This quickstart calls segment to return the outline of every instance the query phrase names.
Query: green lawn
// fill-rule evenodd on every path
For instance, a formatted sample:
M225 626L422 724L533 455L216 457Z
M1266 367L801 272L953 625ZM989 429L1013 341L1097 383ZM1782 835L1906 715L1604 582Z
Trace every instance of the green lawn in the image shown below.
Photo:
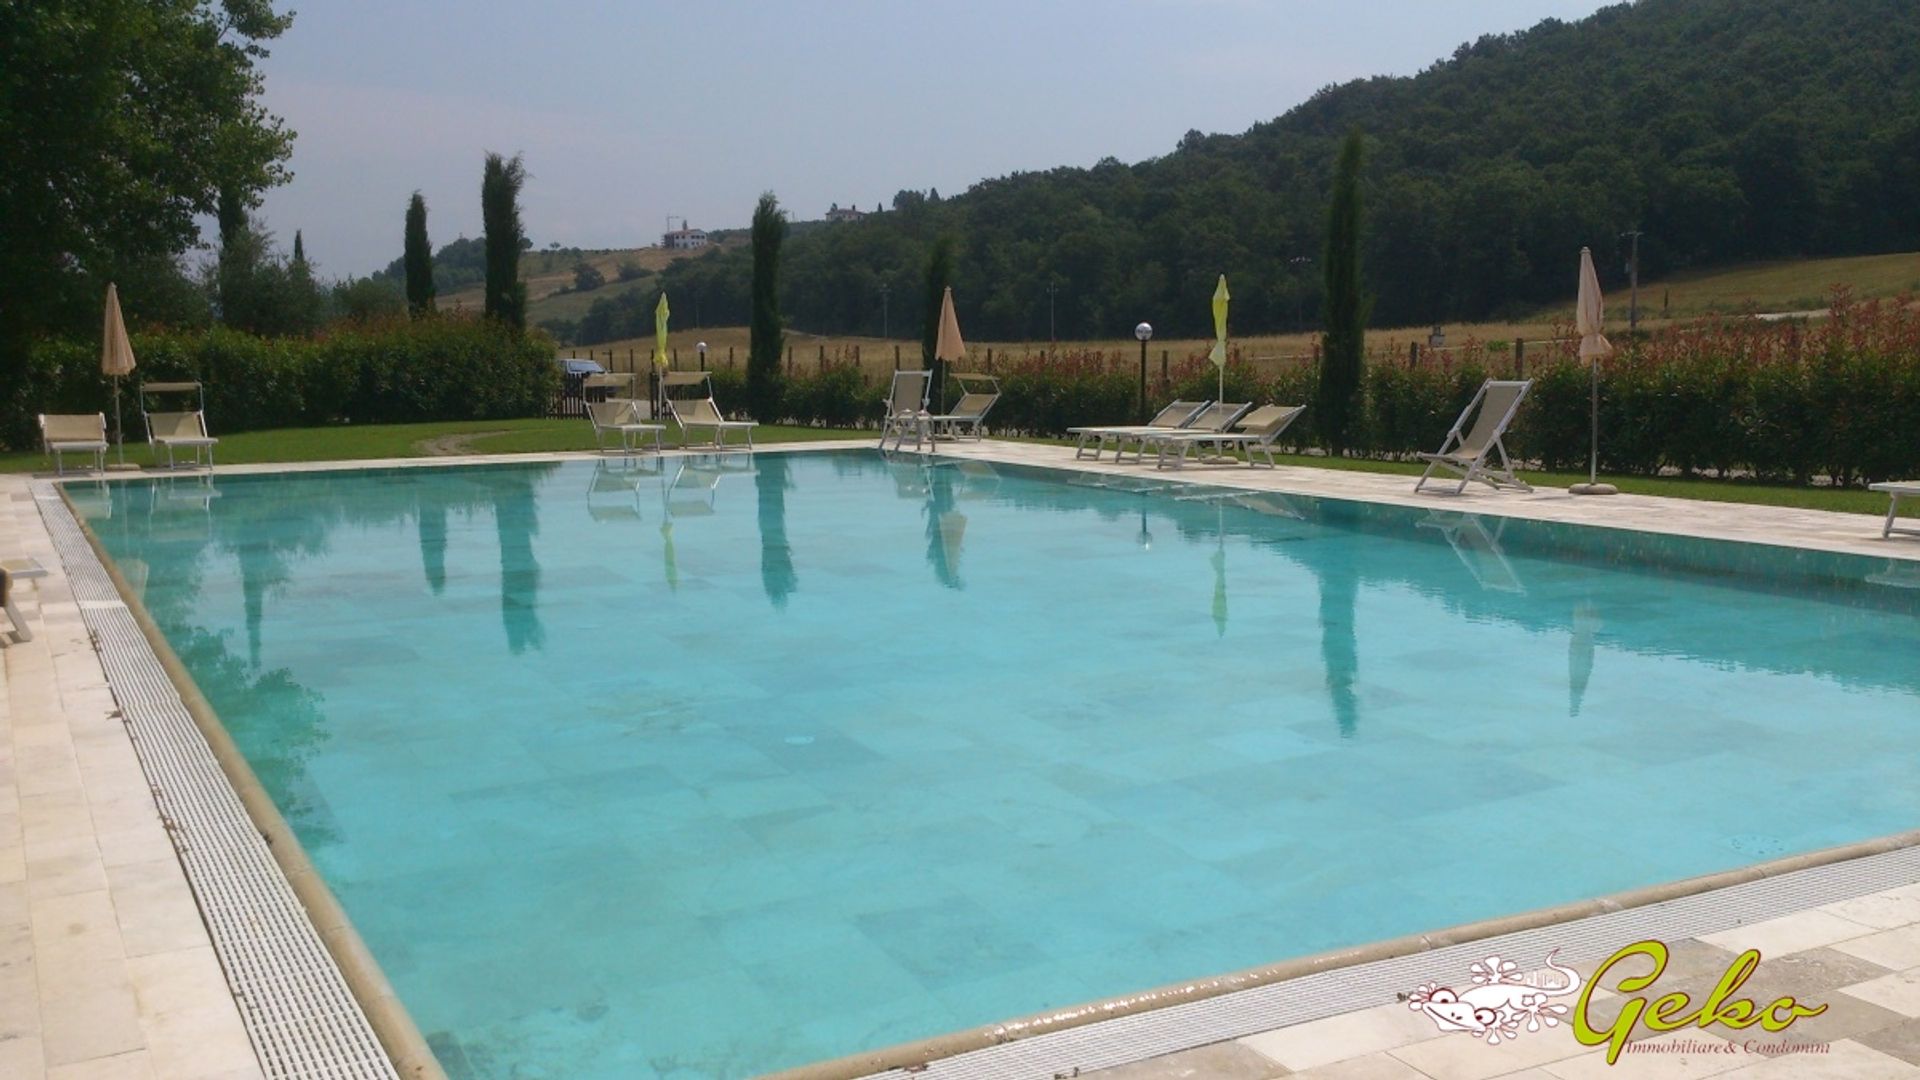
M221 436L216 460L222 464L378 459L432 456L428 443L452 436L468 436L466 450L476 453L525 453L593 450L593 432L585 420L518 419L394 425L364 425L272 430ZM764 425L756 430L756 441L764 444L844 438L874 438L870 432ZM40 453L0 453L0 472L49 472L52 463ZM126 447L126 461L144 466L154 464L154 455L143 442Z
M399 425L341 426L252 432L222 437L217 460L226 464L378 459L432 456L432 443L458 437L467 453L530 453L593 450L593 432L584 420L522 419ZM1806 488L1721 480L1602 476L1625 492L1681 498L1875 514L1885 513L1887 496L1858 489ZM1423 467L1409 462L1279 455L1285 465L1417 475ZM755 439L762 445L849 438L872 439L871 431L761 425ZM0 472L43 472L51 469L48 460L38 453L0 454ZM1529 481L1543 487L1563 487L1585 479L1584 474L1525 472ZM144 443L127 447L128 463L153 465L153 454ZM1919 506L1902 516L1920 516Z

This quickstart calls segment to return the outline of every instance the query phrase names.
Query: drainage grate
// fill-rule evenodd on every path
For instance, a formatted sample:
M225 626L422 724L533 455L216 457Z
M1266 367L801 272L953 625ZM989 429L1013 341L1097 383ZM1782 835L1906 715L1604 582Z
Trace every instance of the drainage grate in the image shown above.
M1652 938L1674 941L1721 931L1805 909L1920 881L1920 847L1908 847L1601 915L1326 972L1051 1033L940 1059L917 1071L887 1070L868 1079L999 1080L1022 1077L1048 1078L1100 1069L1393 1002L1399 994L1440 975L1465 973L1469 963L1495 953L1531 965L1556 948L1568 960L1600 960L1626 943Z
M256 1053L267 1076L292 1080L397 1080L397 1073L299 901L218 764L173 685L65 503L49 484L37 483L34 494L63 563L162 816L209 931Z

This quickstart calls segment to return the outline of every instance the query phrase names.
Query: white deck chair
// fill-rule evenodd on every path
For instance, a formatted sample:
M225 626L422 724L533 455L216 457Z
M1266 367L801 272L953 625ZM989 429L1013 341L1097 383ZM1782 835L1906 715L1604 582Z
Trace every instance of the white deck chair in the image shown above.
M926 418L935 436L956 439L961 438L968 430L975 439L981 438L981 426L986 416L1002 394L996 377L982 373L951 373L949 377L959 383L963 390L962 396L949 411Z
M1076 460L1085 456L1088 442L1094 441L1092 456L1097 461L1108 443L1144 431L1167 431L1185 428L1193 423L1212 402L1177 400L1168 404L1144 425L1111 425L1068 428L1068 433L1077 435Z
M1469 482L1478 481L1496 489L1511 487L1530 492L1532 487L1516 476L1503 442L1503 437L1531 386L1532 380L1513 381L1489 379L1482 386L1456 421L1438 452L1419 454L1429 465L1414 489L1418 493L1437 468L1460 474L1461 479L1453 494L1462 493ZM1473 420L1472 429L1462 432L1470 416ZM1497 456L1497 468L1490 460Z
M758 422L750 420L728 420L719 410L713 396L710 375L705 372L667 373L663 378L662 388L668 411L682 431L681 446L688 447L692 428L710 428L713 433L713 448L722 450L730 448L725 441L727 431L740 431L745 435L744 448L750 452L754 449L752 433ZM675 398L673 389L697 386L695 393Z
M150 447L155 448L157 465L158 450L164 448L169 469L180 467L175 455L177 450L190 449L194 453L190 467L201 467L203 453L205 467L212 470L214 449L219 440L209 435L205 420L204 389L199 381L142 383L138 395ZM166 395L192 394L194 409L162 412L154 408Z
M663 450L664 425L648 422L639 402L631 397L608 396L596 401L590 391L606 391L610 394L623 388L631 392L632 376L617 374L588 375L582 382L584 410L594 432L598 449L604 452L608 449L606 442L608 435L617 435L620 440L620 448L626 456L631 456L640 448L639 440L650 435L655 453Z
M1136 447L1136 462L1143 461L1145 449L1159 446L1159 440L1166 438L1186 438L1196 434L1222 434L1230 431L1239 420L1253 408L1253 403L1215 402L1205 407L1184 427L1173 431L1141 429L1119 436L1116 442L1116 463L1122 459L1126 445L1131 441Z
M68 452L93 454L96 460L95 471L104 471L104 457L107 449L106 422L103 413L89 414L40 414L38 419L43 441L43 450L53 458L57 474L64 474L63 455Z
M884 451L889 435L895 439L895 450L901 449L906 435L912 433L917 450L921 448L923 439L930 443L931 430L926 407L932 374L930 370L895 371L891 383L878 446Z
M1249 412L1224 432L1178 432L1156 436L1158 468L1168 468L1170 451L1177 450L1171 461L1174 468L1183 467L1191 451L1198 447L1212 447L1216 457L1231 462L1228 453L1230 446L1245 450L1249 468L1256 464L1256 455L1264 455L1270 468L1276 465L1272 449L1275 442L1305 410L1305 406L1267 405Z
M9 618L14 638L21 643L33 640L33 633L27 620L17 607L15 593L21 581L45 577L48 572L37 560L30 557L21 557L0 560L0 608Z

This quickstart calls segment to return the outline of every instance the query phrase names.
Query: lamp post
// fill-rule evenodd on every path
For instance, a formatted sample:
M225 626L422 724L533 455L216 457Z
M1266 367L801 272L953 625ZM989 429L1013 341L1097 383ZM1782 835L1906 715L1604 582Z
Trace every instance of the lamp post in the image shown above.
M1146 389L1147 385L1148 343L1152 337L1153 329L1149 323L1142 321L1134 328L1135 335L1140 344L1139 387L1138 414L1141 423L1146 423L1147 419Z
M698 341L696 347L699 357L700 370L704 373L707 369L707 362L708 344L704 341Z

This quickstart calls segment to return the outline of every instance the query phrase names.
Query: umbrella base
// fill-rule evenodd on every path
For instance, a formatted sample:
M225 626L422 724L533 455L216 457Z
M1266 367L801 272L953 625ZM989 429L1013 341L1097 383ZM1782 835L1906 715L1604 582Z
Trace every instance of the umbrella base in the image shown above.
M1617 487L1611 484L1603 483L1577 483L1569 487L1569 493L1576 495L1611 495L1619 493Z

